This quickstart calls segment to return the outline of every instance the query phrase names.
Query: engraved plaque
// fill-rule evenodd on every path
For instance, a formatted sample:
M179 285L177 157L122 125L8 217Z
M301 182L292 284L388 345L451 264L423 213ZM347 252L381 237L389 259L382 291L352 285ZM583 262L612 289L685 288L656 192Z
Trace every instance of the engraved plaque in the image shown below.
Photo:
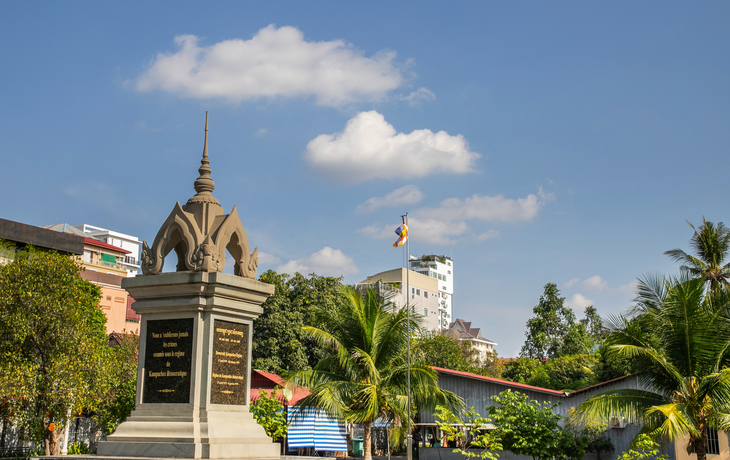
M213 347L213 357L211 383L211 404L245 405L247 401L247 370L248 337L249 329L248 325L218 320L214 320Z
M193 343L193 318L187 319L155 320L147 322L145 360L142 400L143 403L189 403L190 396L191 371Z

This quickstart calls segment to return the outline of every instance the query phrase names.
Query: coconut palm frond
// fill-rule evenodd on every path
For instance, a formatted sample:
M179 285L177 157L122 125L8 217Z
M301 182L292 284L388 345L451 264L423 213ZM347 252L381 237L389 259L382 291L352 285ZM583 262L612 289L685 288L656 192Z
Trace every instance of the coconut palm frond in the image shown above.
M612 417L624 417L630 421L640 421L644 419L648 409L655 406L669 403L669 399L653 392L633 389L617 389L600 393L581 404L576 410L577 415L587 420L592 420L604 422L609 422Z
M298 372L290 376L291 385L305 386L311 393L299 403L306 407L319 407L336 416L355 423L364 423L367 431L371 423L380 417L401 422L409 419L413 409L408 407L406 377L408 370L406 362L406 350L409 343L408 328L417 325L417 321L409 321L407 311L391 309L386 300L379 298L373 289L362 293L347 287L343 293L347 301L337 305L336 309L324 311L315 307L318 328L305 327L306 334L318 341L334 348L335 353L322 359L312 370ZM438 389L438 376L433 370L413 365L411 372L412 403L436 401L457 411L463 404L455 394Z
M708 399L712 401L712 407L715 412L720 413L730 413L730 369L726 368L719 372L711 374L703 378L700 382L697 389L697 399L700 400Z
M687 406L682 404L665 404L649 408L646 412L647 416L657 415L661 414L663 422L652 431L665 439L670 441L687 436L695 439L702 436L700 428L695 422L693 418L688 412Z

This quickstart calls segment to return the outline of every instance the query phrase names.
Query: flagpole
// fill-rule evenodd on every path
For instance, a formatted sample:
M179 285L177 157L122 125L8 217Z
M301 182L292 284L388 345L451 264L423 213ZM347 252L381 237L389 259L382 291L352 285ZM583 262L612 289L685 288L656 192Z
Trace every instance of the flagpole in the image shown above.
M410 380L411 374L411 355L410 350L411 336L410 327L411 323L410 314L411 309L410 304L411 296L409 283L410 261L409 243L410 235L407 236L406 243L406 291L407 299L406 303L407 313L407 460L412 460L412 453L413 441L410 415L411 405L411 384ZM407 228L408 226L408 212L403 217Z

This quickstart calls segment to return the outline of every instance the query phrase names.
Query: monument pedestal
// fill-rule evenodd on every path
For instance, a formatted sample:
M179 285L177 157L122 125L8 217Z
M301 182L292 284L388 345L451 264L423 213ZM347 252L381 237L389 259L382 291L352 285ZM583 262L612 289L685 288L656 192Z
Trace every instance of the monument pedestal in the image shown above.
M214 459L279 458L280 445L271 440L249 412L251 346L253 322L262 312L261 303L274 292L274 286L254 280L217 272L190 271L126 278L122 285L136 301L133 308L141 317L136 408L128 419L98 447L98 456L129 457L164 457Z

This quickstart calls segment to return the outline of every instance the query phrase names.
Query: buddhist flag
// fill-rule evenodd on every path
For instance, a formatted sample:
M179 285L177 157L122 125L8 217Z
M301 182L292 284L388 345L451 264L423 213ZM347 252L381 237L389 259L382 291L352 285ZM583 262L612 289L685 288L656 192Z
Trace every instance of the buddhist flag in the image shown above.
M399 247L403 246L406 242L408 238L408 228L405 221L394 231L400 237L393 245L393 247Z

